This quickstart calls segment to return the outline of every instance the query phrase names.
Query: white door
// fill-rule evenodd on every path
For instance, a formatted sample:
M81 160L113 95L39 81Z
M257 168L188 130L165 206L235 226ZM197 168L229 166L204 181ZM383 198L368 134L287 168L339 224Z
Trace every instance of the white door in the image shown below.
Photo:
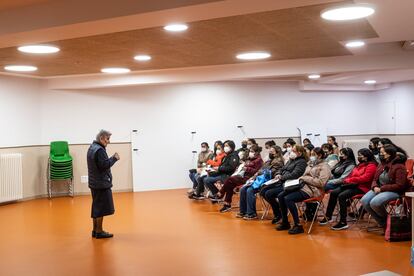
M382 102L378 104L377 111L377 133L380 134L395 134L396 132L396 106L395 102Z

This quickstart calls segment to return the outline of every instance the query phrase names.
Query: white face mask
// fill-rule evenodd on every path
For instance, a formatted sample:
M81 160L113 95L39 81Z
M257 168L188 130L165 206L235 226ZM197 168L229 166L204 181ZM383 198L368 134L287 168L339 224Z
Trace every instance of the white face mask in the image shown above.
M294 152L290 152L289 157L289 158L293 160L297 158L297 154Z
M317 157L315 156L310 156L310 161L314 163L317 161Z
M247 149L249 149L253 146L250 144L249 144L247 145Z
M224 149L225 153L229 153L231 150L232 149L228 146L225 146Z
M292 151L292 147L288 147L287 146L286 151L290 153Z
M250 152L249 154L249 158L254 158L255 157L255 153L254 152Z
M206 147L202 147L201 150L201 152L207 152L207 148Z
M243 159L244 157L244 152L239 152L238 155L239 155L239 159Z
M221 150L216 150L216 155L219 155L223 152Z

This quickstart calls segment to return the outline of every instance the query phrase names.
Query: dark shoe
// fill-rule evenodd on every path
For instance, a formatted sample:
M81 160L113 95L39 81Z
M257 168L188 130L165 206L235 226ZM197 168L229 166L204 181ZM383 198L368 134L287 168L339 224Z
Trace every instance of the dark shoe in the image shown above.
M250 214L246 215L242 218L245 220L254 220L258 218L257 215L258 214Z
M190 193L189 195L188 193L188 198L191 199L195 199L195 193Z
M197 200L204 200L205 198L205 196L203 195L194 195L194 199Z
M112 238L113 236L113 234L103 231L103 232L98 233L97 231L95 234L95 238L98 239Z
M325 225L332 222L332 219L330 218L328 218L328 220L325 218L323 218L323 219L319 221L319 225Z
M346 224L348 223L340 222L337 224L330 228L333 230L344 230L350 227Z
M277 215L279 216L274 217L271 222L271 224L276 224L281 220L281 216Z
M288 223L282 223L284 222L280 223L281 224L277 225L275 229L278 231L280 231L289 230L290 228L290 224Z
M302 225L295 225L287 232L292 235L304 233L304 229Z
M237 213L236 216L236 218L244 218L246 215L247 214L241 213Z
M94 231L92 231L92 237L95 238L96 234L96 232Z
M229 205L224 205L220 210L221 213L223 213L231 211L231 206Z

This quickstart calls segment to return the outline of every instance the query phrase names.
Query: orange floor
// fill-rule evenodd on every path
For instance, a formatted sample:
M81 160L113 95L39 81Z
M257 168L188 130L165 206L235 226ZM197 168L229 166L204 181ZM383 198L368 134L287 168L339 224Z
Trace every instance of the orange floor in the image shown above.
M269 221L245 221L235 218L235 213L219 214L216 207L208 202L194 202L187 199L184 190L115 194L116 214L105 221L106 229L115 233L115 238L107 240L95 240L90 237L91 223L89 218L91 198L87 196L72 198L57 198L50 201L45 199L0 206L0 217L2 224L0 231L0 275L209 275L357 275L386 269L404 275L412 275L414 270L410 266L410 242L394 243L385 242L383 236L364 232L354 228L347 231L333 232L324 227L316 226L315 231L310 235L289 236L286 232L281 233L274 230Z

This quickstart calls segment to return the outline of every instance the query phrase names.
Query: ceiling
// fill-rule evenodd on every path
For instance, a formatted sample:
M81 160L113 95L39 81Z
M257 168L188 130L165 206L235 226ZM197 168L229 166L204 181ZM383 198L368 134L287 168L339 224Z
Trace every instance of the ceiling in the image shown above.
M102 67L127 67L133 70L150 70L226 64L238 63L235 57L236 53L255 50L269 51L274 55L268 60L280 60L340 56L352 54L338 41L375 38L379 37L366 20L344 24L333 24L325 22L319 16L321 10L325 9L327 4L304 7L294 8L193 22L191 22L189 31L177 34L167 33L160 27L123 32L66 40L49 42L60 47L62 52L55 55L46 56L38 56L23 54L17 51L15 47L0 49L0 67L14 63L26 63L35 64L39 69L34 75L47 77L52 76L88 74L99 73ZM153 58L151 62L141 63L132 60L135 54L150 54Z
M56 85L58 77L67 82L72 78L86 77L97 74L100 78L120 78L99 74L102 67L128 67L133 71L130 75L146 75L152 80L164 78L169 80L183 72L198 70L206 72L204 80L216 80L235 79L284 81L289 80L306 81L306 73L320 73L324 76L317 83L348 85L359 83L361 74L382 78L378 83L395 82L414 78L414 66L409 63L414 56L414 51L402 47L402 41L414 39L414 20L410 13L414 8L414 0L398 0L399 5L391 5L388 0L345 1L329 0L285 0L281 1L265 0L229 0L223 1L201 0L173 0L169 1L153 0L119 0L121 4L116 7L108 1L91 1L3 0L0 4L0 27L0 40L0 72L5 65L16 64L32 64L40 69L34 73L24 73L25 76L53 79ZM328 22L320 19L320 12L327 7L353 2L370 2L376 6L376 14L367 19L350 22ZM16 46L31 43L47 43L61 47L61 52L46 56L24 54L17 51ZM263 62L240 62L234 57L238 52L259 50L270 51L273 57ZM187 22L189 30L183 33L167 33L161 27L170 22ZM364 39L368 44L365 48L350 51L344 46L345 42L354 39ZM132 59L136 54L148 54L152 56L151 62L137 62ZM216 74L221 66L239 74ZM73 14L70 9L78 9L82 4L86 11ZM399 79L397 73L384 74L384 72L402 72L405 77ZM193 80L189 76L188 81L202 81L201 73ZM92 14L86 7L93 4L96 8ZM17 20L27 15L27 20ZM181 75L177 80L185 81ZM365 63L354 62L364 59ZM336 77L345 74L347 78Z

